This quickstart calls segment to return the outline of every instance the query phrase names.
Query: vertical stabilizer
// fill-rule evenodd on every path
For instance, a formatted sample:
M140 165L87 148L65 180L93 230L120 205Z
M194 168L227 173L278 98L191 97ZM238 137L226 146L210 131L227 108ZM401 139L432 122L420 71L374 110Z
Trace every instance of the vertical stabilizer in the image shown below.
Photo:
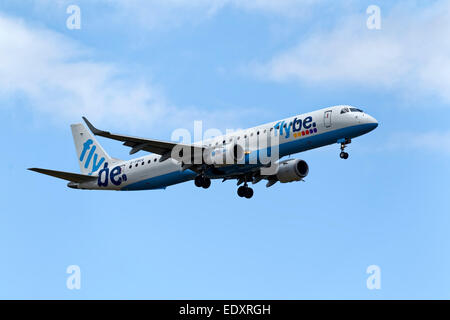
M117 162L117 160L111 158L102 147L96 140L92 134L88 131L84 125L80 124L72 124L71 128L76 150L78 161L80 168L81 173L91 175L101 169L106 162L110 165L115 162Z

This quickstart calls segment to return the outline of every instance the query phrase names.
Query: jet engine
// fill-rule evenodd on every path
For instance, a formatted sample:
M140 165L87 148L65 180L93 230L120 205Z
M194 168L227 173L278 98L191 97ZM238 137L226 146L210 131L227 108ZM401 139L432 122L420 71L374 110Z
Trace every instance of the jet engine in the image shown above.
M221 147L208 150L205 155L205 163L219 166L232 165L244 160L245 155L244 150L242 146L236 143L237 144L231 144Z
M309 171L309 167L306 161L298 159L288 159L290 160L283 161L279 163L278 173L277 171L276 178L282 183L286 183L295 181L299 181L308 175Z

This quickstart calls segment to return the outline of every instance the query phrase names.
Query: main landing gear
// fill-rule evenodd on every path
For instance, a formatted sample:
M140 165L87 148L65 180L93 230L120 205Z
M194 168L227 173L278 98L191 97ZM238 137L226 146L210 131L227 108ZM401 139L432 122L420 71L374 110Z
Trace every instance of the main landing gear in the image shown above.
M252 198L252 197L254 193L252 188L248 187L247 183L243 184L245 185L239 187L237 191L239 197L244 197L248 199Z
M252 188L249 187L246 181L245 181L244 185L239 187L237 191L239 197L244 197L248 199L252 198L254 193ZM197 187L201 187L205 189L209 188L211 184L211 179L202 175L197 175L194 181Z
M347 144L351 143L351 140L350 139L346 139L345 141L341 143L341 145L340 150L341 150L340 154L340 158L343 159L348 159L349 155L348 153L344 151L345 148Z
M209 188L211 184L211 182L210 178L205 177L201 175L198 175L195 179L195 184L197 187L201 187L205 189Z
M349 155L347 152L343 152L343 150L340 154L340 158L343 159L347 159Z

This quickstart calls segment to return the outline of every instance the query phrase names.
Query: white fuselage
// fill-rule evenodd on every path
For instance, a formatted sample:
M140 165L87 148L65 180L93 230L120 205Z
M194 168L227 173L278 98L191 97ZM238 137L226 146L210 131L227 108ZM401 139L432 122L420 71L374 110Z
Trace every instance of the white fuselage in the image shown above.
M196 143L205 147L220 149L228 144L248 140L248 152L253 152L258 149L257 144L252 144L253 138L258 135L270 135L278 138L279 158L292 154L354 138L371 131L377 127L378 123L373 117L351 106L335 106L328 108L322 109L273 122ZM114 177L116 183L101 184L96 181L80 183L77 188L84 189L131 190L161 189L174 184L194 179L198 174L188 169L184 171L180 162L171 158L160 163L160 155L151 154L141 157L111 164L111 168L119 166L122 178ZM102 180L102 170L100 170L98 178ZM221 178L212 174L210 178ZM240 167L235 170L244 170ZM109 175L107 171L103 176ZM234 169L230 165L230 171ZM344 113L344 109L349 110Z

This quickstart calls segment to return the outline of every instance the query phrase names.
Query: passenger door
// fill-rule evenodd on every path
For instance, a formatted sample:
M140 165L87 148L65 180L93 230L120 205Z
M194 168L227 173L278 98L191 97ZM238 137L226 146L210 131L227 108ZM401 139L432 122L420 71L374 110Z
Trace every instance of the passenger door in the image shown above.
M331 122L332 110L329 110L324 112L324 122L325 128L327 128L331 127Z

